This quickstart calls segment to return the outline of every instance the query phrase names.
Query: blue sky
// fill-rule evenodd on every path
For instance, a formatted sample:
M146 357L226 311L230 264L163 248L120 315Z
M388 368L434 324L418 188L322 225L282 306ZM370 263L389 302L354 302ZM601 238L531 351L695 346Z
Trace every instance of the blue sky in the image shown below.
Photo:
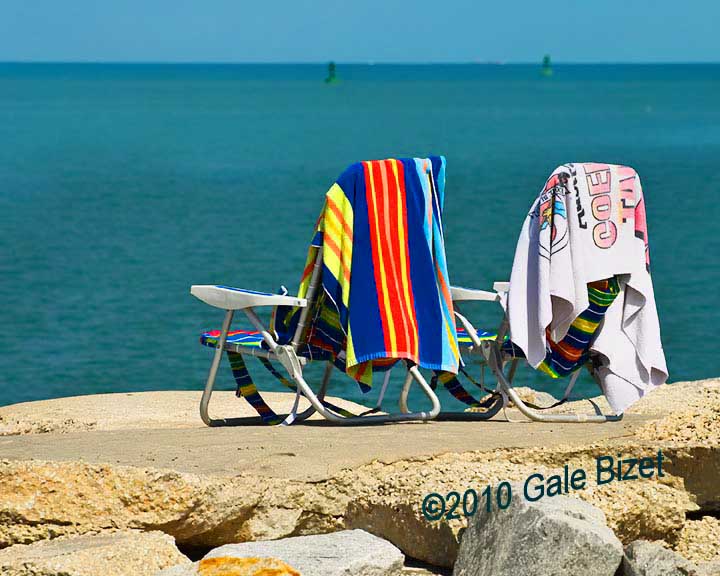
M720 62L720 2L716 0L576 0L496 1L462 0L400 2L395 0L318 0L314 1L176 0L0 0L0 61L283 62L460 62L477 61L536 62L549 52L557 62Z

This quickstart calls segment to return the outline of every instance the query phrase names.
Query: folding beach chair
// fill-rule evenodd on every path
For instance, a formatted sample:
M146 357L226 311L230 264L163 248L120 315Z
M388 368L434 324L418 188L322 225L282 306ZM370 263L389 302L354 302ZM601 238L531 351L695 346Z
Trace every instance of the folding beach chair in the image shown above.
M496 333L487 333L490 337L479 339L471 336L478 333L472 324L457 308L460 301L484 301L505 302L510 288L510 282L495 282L493 286L495 292L453 287L453 298L456 308L455 313L466 334L470 335L472 345L464 349L469 357L479 358L479 364L490 369L497 381L495 392L501 394L503 410L512 403L521 413L532 421L566 423L592 422L599 423L622 420L622 414L603 414L595 404L595 414L547 413L543 411L558 407L568 401L577 380L584 368L596 380L596 359L589 350L593 339L600 326L605 312L617 294L617 283L615 277L603 282L597 282L587 286L590 306L571 326L566 337L559 343L552 342L548 334L551 351L538 369L554 378L567 378L566 388L561 399L549 406L540 406L524 401L513 388L513 382L518 366L526 361L522 350L513 344L510 338L508 317L506 313ZM569 361L563 354L569 347L577 354Z
M497 389L506 405L510 400L529 419L546 422L605 422L621 420L624 409L648 391L666 380L667 372L650 274L645 203L639 176L631 167L599 163L573 163L560 166L550 175L527 215L517 244L511 282L494 284L497 299L492 293L455 290L456 316L474 343L468 351L490 367L498 382ZM511 386L517 367L525 358L524 349L539 370L554 378L568 377L569 381L562 399L548 408L552 408L568 400L581 369L585 367L600 386L616 414L603 415L596 405L594 414L543 413L539 408L522 401ZM474 326L458 311L457 302L473 299L503 302L504 318L495 338L482 341L474 337ZM622 295L621 306L610 307Z
M440 383L457 399L476 411L462 415L466 419L488 419L502 409L503 395L489 390L473 379L485 396L478 400L458 381L461 374L469 376L460 363L459 350L492 340L496 335L473 329L472 333L455 329L451 291L447 278L442 223L445 171L445 158L389 160L358 163L349 167L328 192L304 270L298 296L258 292L219 285L192 285L191 294L210 305L226 311L221 330L203 333L201 343L215 350L200 408L202 420L209 426L230 425L232 421L211 419L208 408L223 353L227 354L237 387L237 395L248 399L266 424L288 424L305 419L316 412L332 422L352 424L434 419L442 410L435 389ZM376 407L356 416L325 401L325 396L333 367L353 377L364 391L370 390L373 372L384 376ZM274 377L297 394L292 411L285 417L278 415L262 398L249 374L245 359L254 355ZM406 370L397 413L380 413L392 367L403 364ZM414 381L432 404L429 411L410 411L407 396ZM304 368L311 362L325 363L325 371L316 393L304 377ZM230 331L233 315L241 309L255 330ZM452 291L452 297L487 298L499 299L498 294ZM265 326L254 309L262 306L273 307L270 324ZM298 414L300 397L308 399L311 407ZM419 368L433 370L433 376L429 384Z

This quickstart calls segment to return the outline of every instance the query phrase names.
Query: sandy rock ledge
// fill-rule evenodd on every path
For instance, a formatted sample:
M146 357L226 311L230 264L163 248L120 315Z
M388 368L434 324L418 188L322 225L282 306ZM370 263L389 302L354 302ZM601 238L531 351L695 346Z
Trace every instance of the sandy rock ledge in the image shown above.
M189 560L177 550L172 537L158 531L148 532L116 531L118 532L91 533L75 537L63 537L50 540L44 540L28 545L15 545L0 551L0 573L4 576L97 576L101 575L124 576L153 576L160 570L176 564L189 564Z
M103 424L102 414L112 409L95 398L96 412L84 411L70 399L52 405L52 415L24 404L16 415L12 406L0 409L6 435L0 438L0 548L17 552L19 544L49 545L48 540L109 530L164 532L182 546L209 549L228 544L361 529L388 540L407 556L440 567L453 567L467 519L429 521L419 508L426 494L485 488L503 481L522 482L532 473L555 474L566 465L590 471L598 455L651 456L661 449L668 462L665 477L589 486L570 495L599 508L623 546L638 540L658 541L694 563L720 562L720 521L714 516L720 508L720 379L676 384L661 388L637 404L622 425L566 425L487 423L438 423L339 430L315 425L283 430L252 427L241 429L208 429L198 425L177 425L190 409L190 397L180 399L178 415L173 415L171 398L163 393L164 416L142 424L135 411L125 430L120 415ZM130 439L134 453L132 465L123 464L123 449ZM54 448L62 442L73 458L55 457ZM68 414L84 414L66 428ZM193 457L182 458L187 446L194 447ZM135 395L130 399L133 409L143 403ZM113 441L119 448L108 458ZM560 410L580 410L572 404ZM44 425L34 427L33 416Z

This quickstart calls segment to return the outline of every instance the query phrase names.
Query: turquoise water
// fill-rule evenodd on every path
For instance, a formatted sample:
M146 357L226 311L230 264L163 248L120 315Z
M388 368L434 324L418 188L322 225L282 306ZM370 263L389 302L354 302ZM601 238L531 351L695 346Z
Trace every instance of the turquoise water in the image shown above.
M633 165L641 175L646 195L653 273L671 381L720 376L720 358L716 346L720 276L718 226L720 219L720 66L557 66L553 78L542 78L532 66L338 66L339 85L324 85L325 66L7 65L0 67L0 404L85 393L202 388L212 352L196 343L200 330L219 326L222 314L192 298L187 290L192 283L220 283L271 291L284 284L294 291L323 194L347 163L362 159L435 153L447 156L446 236L452 282L486 289L495 280L508 279L516 237L530 203L550 171L562 162L595 160ZM492 328L500 320L496 310L478 305L471 311L478 324ZM355 385L337 375L332 392L361 399ZM564 386L533 375L535 385L556 392ZM233 388L228 369L221 374L220 387ZM259 372L259 384L279 388ZM585 380L580 391L591 392L591 384Z

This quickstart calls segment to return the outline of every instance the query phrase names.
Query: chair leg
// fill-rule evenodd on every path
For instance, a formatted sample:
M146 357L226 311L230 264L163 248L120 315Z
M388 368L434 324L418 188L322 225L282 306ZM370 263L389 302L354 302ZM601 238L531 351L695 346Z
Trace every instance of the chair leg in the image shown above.
M616 422L622 420L623 414L616 415L594 414L545 414L532 409L526 405L513 388L511 384L506 377L502 369L502 356L501 343L494 343L488 362L498 381L498 385L499 389L505 392L509 398L522 414L531 420L539 422L552 423L573 423L586 422L593 423Z
M323 378L320 390L317 396L321 402L324 400L327 388L333 368L332 362L328 362L324 372ZM311 404L307 409L297 415L293 422L300 422L307 419L316 412L315 407Z
M200 415L204 423L209 426L217 426L225 424L225 419L215 420L210 418L208 409L219 365L222 358L227 337L234 313L234 310L227 310L225 315L219 340L218 340L204 391L202 397L200 405Z
M435 420L441 421L476 421L489 420L499 413L503 406L502 398L498 398L496 402L491 405L486 412L439 412ZM412 382L410 374L408 374L402 389L399 401L400 410L404 413L409 413L409 409L407 403L411 382Z
M319 398L305 381L300 364L294 354L292 348L281 346L276 351L276 355L300 389L303 395L307 398L318 413L331 422L348 425L379 424L390 422L413 421L424 421L436 418L440 411L440 404L437 397L416 366L409 367L406 382L406 387L414 379L432 403L432 409L428 412L410 412L397 414L377 415L346 417L338 415L327 409Z

